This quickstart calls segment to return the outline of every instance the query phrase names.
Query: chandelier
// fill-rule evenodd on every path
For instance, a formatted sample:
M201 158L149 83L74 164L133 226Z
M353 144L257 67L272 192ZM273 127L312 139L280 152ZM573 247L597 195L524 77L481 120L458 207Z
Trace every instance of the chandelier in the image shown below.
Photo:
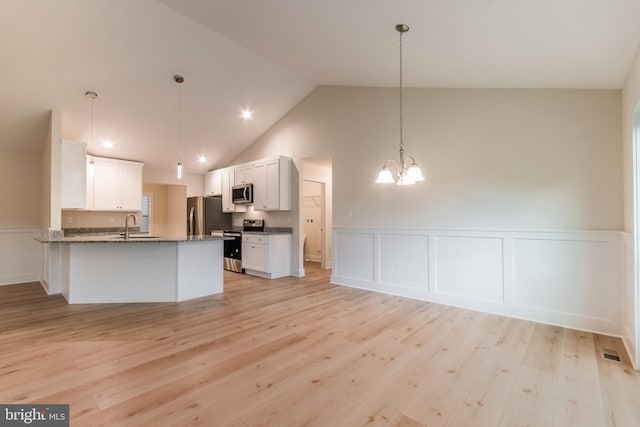
M385 161L381 169L375 182L378 183L393 183L395 182L399 185L412 185L419 181L424 181L425 179L417 163L414 158L409 156L405 160L403 134L403 63L402 38L403 34L409 31L409 26L402 24L398 24L395 28L399 35L399 50L400 54L399 69L399 90L400 132L399 155L399 161L393 159L389 159ZM397 182L395 180L389 168L390 164L395 164L397 169Z

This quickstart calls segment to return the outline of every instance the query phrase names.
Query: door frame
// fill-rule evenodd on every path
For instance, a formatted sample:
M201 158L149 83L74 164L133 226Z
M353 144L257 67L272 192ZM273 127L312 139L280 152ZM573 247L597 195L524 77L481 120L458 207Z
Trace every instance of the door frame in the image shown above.
M640 104L638 104L634 110L632 123L633 127L632 132L632 158L633 204L633 293L631 296L633 299L633 317L634 325L633 338L632 336L635 355L629 355L634 359L632 363L635 369L640 369L640 156Z
M305 275L304 270L303 235L303 217L302 215L304 192L303 186L305 181L310 181L322 183L324 192L322 218L322 241L321 245L322 255L321 268L330 270L333 266L333 232L326 224L332 224L332 220L328 219L331 214L332 204L332 162L327 165L331 171L331 176L326 177L322 174L313 172L307 169L306 165L312 166L317 163L313 162L314 157L327 157L325 156L310 156L300 159L300 164L298 181L298 216L297 220L299 233L298 234L298 245L297 256L299 260L299 273L301 277Z

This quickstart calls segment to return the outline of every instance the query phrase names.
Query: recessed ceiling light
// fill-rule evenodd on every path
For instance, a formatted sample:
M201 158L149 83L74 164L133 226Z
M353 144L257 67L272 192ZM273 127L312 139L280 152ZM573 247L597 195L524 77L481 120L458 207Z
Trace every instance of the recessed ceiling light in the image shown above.
M244 110L242 113L242 118L246 120L252 118L253 112L249 110Z
M106 140L103 142L103 146L106 148L113 148L114 146L113 142L110 140Z
M203 163L205 163L207 160L205 156L200 155L199 157L198 155L198 162Z

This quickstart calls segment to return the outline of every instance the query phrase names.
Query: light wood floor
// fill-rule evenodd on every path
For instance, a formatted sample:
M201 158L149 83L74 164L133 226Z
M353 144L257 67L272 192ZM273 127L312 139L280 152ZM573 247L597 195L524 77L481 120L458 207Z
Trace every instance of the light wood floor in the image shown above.
M70 403L72 426L363 426L640 426L640 373L632 370L619 339L332 285L328 284L329 272L312 268L305 279L288 278L272 281L227 272L224 295L175 304L67 305L60 296L47 297L38 283L0 287L0 403ZM599 355L604 347L621 352L623 363L605 360Z

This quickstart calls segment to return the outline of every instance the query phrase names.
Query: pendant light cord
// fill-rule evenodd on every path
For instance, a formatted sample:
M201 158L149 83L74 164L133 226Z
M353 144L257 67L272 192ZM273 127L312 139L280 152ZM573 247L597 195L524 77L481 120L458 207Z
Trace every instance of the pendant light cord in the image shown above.
M399 63L399 92L400 114L400 148L403 152L404 148L403 135L403 46L402 42L403 32L401 31L398 33L400 34L399 38L400 42L399 45L400 49L399 50L400 54Z
M94 99L92 96L91 101L91 110L90 108L91 114L91 140L90 145L91 145L90 149L94 144Z
M85 96L90 99L90 123L91 127L90 134L90 140L88 146L88 151L90 151L92 146L93 146L94 140L94 101L98 96L96 92L90 91L86 91Z
M179 81L178 84L178 135L178 151L179 163L181 160L181 85Z

